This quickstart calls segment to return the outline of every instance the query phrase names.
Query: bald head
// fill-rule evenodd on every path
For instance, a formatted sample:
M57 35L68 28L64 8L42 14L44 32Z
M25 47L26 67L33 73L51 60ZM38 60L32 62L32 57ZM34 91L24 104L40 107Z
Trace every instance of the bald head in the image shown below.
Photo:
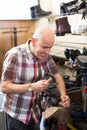
M31 52L34 56L40 60L47 59L49 55L51 49L54 43L54 35L51 29L47 27L39 27L34 33L31 39L31 41L29 45L29 47L31 51Z
M33 38L35 38L39 40L41 39L45 41L45 40L49 42L54 43L54 35L52 31L49 27L39 27L34 33L32 37Z

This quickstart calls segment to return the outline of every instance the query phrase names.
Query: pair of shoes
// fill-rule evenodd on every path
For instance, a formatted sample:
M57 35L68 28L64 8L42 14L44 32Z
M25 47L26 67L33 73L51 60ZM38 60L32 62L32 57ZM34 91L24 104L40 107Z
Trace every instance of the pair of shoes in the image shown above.
M60 7L60 11L61 15L69 14L82 13L82 10L86 8L86 4L87 4L86 0L79 0L81 1L77 0L73 0L73 1L66 3L61 3Z
M30 9L31 13L31 17L34 18L36 18L50 15L52 12L50 11L45 11L41 9L40 5L35 5L37 6L32 6Z
M66 48L64 52L64 53L66 57L66 59L68 59L69 61L70 57L74 62L76 58L76 57L82 54L80 52L77 48L76 50L72 49L68 49Z
M55 20L56 26L56 32L55 30L56 36L64 36L66 32L67 33L71 33L71 28L68 22L68 21L67 17L63 17L59 18Z
M77 4L78 0L73 0L73 1L66 3L61 3L60 6L60 14L63 15L70 14L71 12L75 12L76 10L75 11L76 6L76 2Z

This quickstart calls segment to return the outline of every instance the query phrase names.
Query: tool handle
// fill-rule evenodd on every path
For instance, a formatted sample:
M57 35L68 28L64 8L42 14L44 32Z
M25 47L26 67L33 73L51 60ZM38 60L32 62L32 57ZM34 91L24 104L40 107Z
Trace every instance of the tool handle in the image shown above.
M47 81L49 84L52 80L52 77L50 77Z

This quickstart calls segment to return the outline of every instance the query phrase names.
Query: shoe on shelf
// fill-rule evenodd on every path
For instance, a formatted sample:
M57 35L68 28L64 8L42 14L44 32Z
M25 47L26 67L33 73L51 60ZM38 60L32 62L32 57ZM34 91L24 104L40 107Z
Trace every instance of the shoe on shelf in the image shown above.
M67 33L71 33L71 26L69 25L67 17L62 17L60 18L59 18L55 20L56 26L56 32L55 30L56 36L64 36L66 32Z
M45 11L41 9L40 5L38 5L30 7L31 15L32 18L36 18L50 15L51 14L53 13L50 11Z

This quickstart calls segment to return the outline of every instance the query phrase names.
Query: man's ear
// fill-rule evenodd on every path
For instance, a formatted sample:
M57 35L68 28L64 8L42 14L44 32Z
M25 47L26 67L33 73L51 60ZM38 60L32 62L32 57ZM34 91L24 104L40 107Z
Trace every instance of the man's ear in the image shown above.
M36 39L35 38L31 38L32 45L35 46Z

